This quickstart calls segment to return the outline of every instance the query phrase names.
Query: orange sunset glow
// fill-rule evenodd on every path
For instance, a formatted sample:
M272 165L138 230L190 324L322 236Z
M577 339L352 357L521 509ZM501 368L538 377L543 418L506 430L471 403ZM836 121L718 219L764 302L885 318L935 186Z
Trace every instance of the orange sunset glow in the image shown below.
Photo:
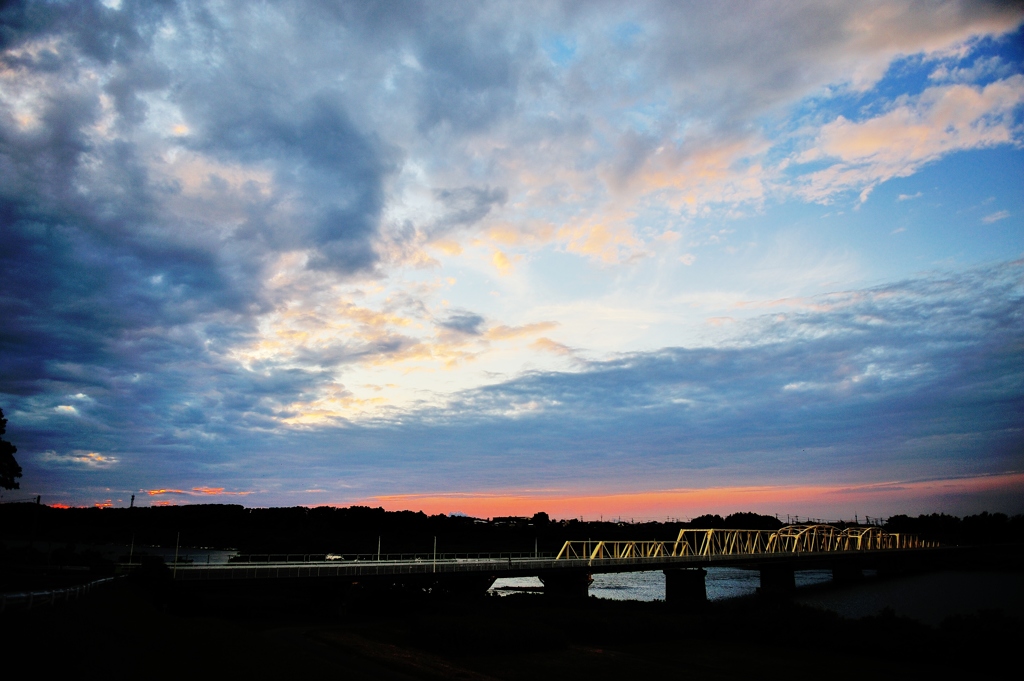
M428 495L402 495L373 497L359 502L371 506L381 506L387 510L419 510L429 514L460 512L475 517L514 516L530 516L539 511L547 512L553 518L583 517L588 520L613 518L655 520L669 518L687 518L708 513L728 514L737 510L749 510L770 515L776 514L811 515L835 519L860 515L878 508L928 508L951 497L984 494L1024 494L1024 473L1009 473L1001 475L909 482L892 482L847 486L812 485L796 486L762 486L664 490L632 493L576 495L554 492L461 493Z

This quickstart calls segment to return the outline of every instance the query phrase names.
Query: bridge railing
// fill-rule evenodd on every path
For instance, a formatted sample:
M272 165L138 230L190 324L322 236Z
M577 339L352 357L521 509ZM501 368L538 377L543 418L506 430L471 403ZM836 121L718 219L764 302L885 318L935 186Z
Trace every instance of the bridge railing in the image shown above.
M672 542L648 541L566 541L555 559L588 560L611 558L617 559L636 558L652 558L672 556Z
M681 529L675 541L566 541L555 560L637 559L644 558L698 556L703 557L790 553L831 552L921 548L935 547L938 543L922 541L915 535L888 533L877 527L856 527L840 528L830 525L815 524L811 525L791 525L775 530L720 529Z
M52 606L89 595L93 589L113 583L119 577L105 577L83 584L55 589L6 593L0 594L0 613L4 613L9 608L20 607L30 611L34 606L45 605Z
M300 554L245 554L229 558L228 565L296 564L330 562L397 562L448 561L508 560L552 559L554 554L542 552L504 552L401 553L362 554L356 553Z

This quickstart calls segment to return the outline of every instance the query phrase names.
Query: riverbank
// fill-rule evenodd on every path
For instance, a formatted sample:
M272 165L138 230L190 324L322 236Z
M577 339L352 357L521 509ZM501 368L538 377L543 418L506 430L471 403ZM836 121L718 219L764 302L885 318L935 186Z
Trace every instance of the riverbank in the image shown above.
M866 578L862 583L829 588L809 588L798 592L793 599L799 604L830 611L850 619L855 619L877 614L890 609L894 614L931 626L941 626L944 621L959 616L972 616L979 612L1002 612L1005 616L1024 621L1024 572L980 570L973 571L952 570L948 571L884 578Z
M251 676L255 678L301 674L329 674L333 677L360 679L418 678L522 680L544 678L610 679L704 675L727 679L758 675L812 678L827 669L830 678L862 679L865 669L882 678L979 670L977 656L966 659L954 651L985 650L982 667L1007 659L1024 632L1022 621L992 612L956 617L934 628L890 613L854 620L794 602L747 598L711 603L696 611L678 610L662 602L611 601L593 598L577 602L560 602L541 595L520 594L463 601L430 599L364 601L333 611L278 612L271 616L254 603L243 612L164 602L137 584L123 584L96 598L5 618L9 649L35 662L37 670L51 674L85 669L146 670L146 676ZM871 650L860 662L850 658L864 644Z
M1024 570L982 568L974 570L961 569L902 575L878 575L876 571L868 571L860 582L834 583L830 570L798 571L795 576L796 590L792 597L794 601L803 605L833 612L847 618L854 619L876 615L888 609L899 616L937 627L947 618L959 615L972 615L980 611L1002 610L1007 616L1024 620ZM596 574L589 590L591 596L607 600L663 601L665 597L665 577L662 571ZM707 597L712 602L754 597L761 585L758 571L732 568L709 567L705 578ZM491 592L505 596L521 592L542 593L543 585L538 578L522 577L497 580Z

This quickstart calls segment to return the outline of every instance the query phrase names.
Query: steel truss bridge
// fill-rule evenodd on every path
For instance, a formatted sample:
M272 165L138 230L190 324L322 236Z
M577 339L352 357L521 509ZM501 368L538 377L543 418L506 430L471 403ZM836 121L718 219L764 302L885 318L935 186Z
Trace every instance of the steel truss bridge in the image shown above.
M911 564L920 565L948 550L910 535L888 533L877 527L839 527L820 525L788 525L778 530L710 529L682 529L675 541L567 541L556 555L519 554L455 555L427 554L412 558L384 559L370 555L337 560L231 563L224 565L176 565L172 569L173 580L181 589L208 592L227 589L266 588L270 585L303 584L305 588L396 588L466 594L485 592L498 577L539 576L547 593L585 598L593 573L663 570L666 575L666 600L678 602L700 602L706 599L703 567L724 566L760 570L762 591L784 593L794 589L794 570L822 568L831 569L836 580L859 578L863 568L895 569Z
M659 558L773 555L932 548L938 543L922 541L914 535L888 533L877 527L852 527L841 529L831 525L815 524L811 525L791 525L775 530L713 529L681 529L675 542L653 541L567 541L555 559L595 560L616 559L655 559Z

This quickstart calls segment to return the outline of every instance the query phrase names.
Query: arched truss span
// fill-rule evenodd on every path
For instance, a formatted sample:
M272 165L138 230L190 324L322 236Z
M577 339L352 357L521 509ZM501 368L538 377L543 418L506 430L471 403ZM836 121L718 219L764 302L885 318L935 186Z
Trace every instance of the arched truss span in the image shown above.
M681 529L675 542L649 541L566 541L556 559L627 559L696 556L704 557L767 554L789 554L923 548L938 546L935 542L926 542L913 535L886 532L880 528L859 526L843 528L825 524L806 524L802 525L788 525L776 530L712 529Z

